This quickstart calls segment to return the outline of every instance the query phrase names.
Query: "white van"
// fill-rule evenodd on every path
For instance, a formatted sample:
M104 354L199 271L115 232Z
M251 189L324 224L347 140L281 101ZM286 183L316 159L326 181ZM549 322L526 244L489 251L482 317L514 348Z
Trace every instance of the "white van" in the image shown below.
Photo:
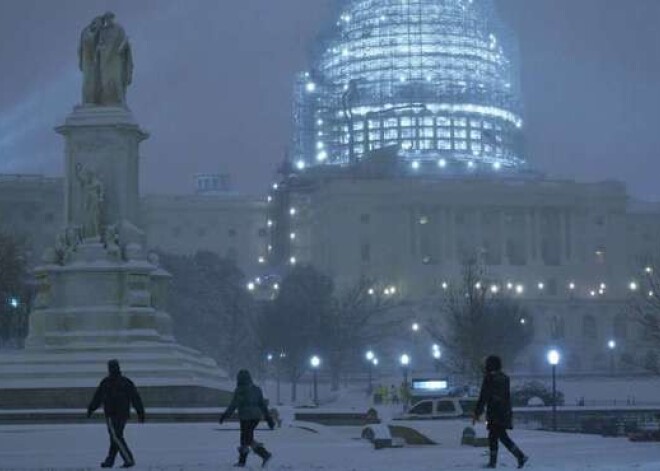
M421 399L416 402L405 412L396 419L401 420L425 420L467 418L472 416L476 406L478 398L462 397L443 397L441 398L435 398Z

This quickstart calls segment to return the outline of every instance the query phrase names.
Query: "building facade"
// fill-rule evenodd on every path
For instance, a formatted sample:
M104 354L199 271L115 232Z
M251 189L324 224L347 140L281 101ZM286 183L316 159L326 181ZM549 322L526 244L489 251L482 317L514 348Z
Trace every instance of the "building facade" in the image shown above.
M178 254L192 254L198 251L210 251L231 259L248 275L258 270L260 257L266 243L265 210L266 204L263 200L230 192L227 176L209 175L195 176L195 194L183 195L148 195L141 198L140 216L148 247L166 252ZM0 175L0 231L12 234L26 243L32 266L38 264L45 249L52 246L64 227L64 179L35 175Z
M588 184L540 178L502 178L491 175L455 177L404 174L407 168L394 165L390 172L376 173L365 164L369 157L359 166L340 170L316 169L281 180L269 198L271 239L269 261L277 265L311 264L333 277L339 287L348 286L362 278L373 280L376 285L395 288L397 295L422 302L443 297L443 292L460 282L465 264L472 259L479 261L494 290L514 296L529 307L536 337L534 344L517 369L534 372L542 368L543 352L551 345L561 346L567 354L568 366L575 371L597 371L610 367L608 341L616 339L618 364L625 365L621 358L645 356L648 352L639 346L644 334L627 312L632 283L639 284L647 258L660 252L660 239L655 237L660 226L660 212L639 212L639 203L631 203L623 184L612 182ZM411 313L410 323L421 314Z
M522 145L524 125L516 36L498 19L493 0L348 0L341 2L335 24L319 39L308 70L295 77L293 150L288 170L268 197L270 242L265 253L270 267L280 272L284 266L309 262L332 276L341 287L366 277L407 298L425 301L441 294L459 279L465 259L474 258L483 266L496 291L509 291L530 307L535 328L535 343L516 366L519 371L537 371L550 344L564 348L567 369L577 372L599 371L648 355L639 326L631 320L627 301L649 259L660 253L660 212L657 206L630 201L625 185L615 182L589 183L555 180L536 172ZM616 339L615 353L607 348Z
M142 219L148 247L170 253L181 254L191 254L197 251L209 251L233 260L244 273L249 274L256 273L260 266L259 261L264 247L267 242L267 233L265 227L265 203L262 199L230 194L197 194L195 195L149 195L142 198Z

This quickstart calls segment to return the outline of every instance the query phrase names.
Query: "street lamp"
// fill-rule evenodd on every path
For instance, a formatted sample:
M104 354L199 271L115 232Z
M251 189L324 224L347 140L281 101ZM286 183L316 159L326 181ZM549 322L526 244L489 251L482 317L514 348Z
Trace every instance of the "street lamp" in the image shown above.
M404 379L403 386L404 386L403 391L405 395L402 399L404 409L407 408L408 396L407 394L408 386L409 365L411 360L409 355L404 353L400 357L399 361L402 368L403 376L403 381Z
M365 357L367 361L368 365L368 383L367 394L371 396L373 389L373 379L372 368L377 364L377 360L373 351L370 350L366 352Z
M420 326L419 323L415 322L414 322L411 327L413 331L414 332L418 332L420 330Z
M14 297L11 297L8 302L11 307L15 309L17 309L18 308L20 303L18 298Z
M615 369L615 350L617 346L616 342L614 339L610 339L607 345L610 352L610 372L613 376Z
M312 367L313 375L313 400L315 405L318 406L318 369L321 364L321 359L315 355L310 358L310 366Z
M442 357L442 352L440 349L439 345L435 344L432 347L432 356L434 360L434 364L436 372L438 372L440 368L440 361Z
M559 351L555 349L551 349L547 355L547 359L552 368L552 421L553 431L557 432L557 404L556 381L556 370L557 366L560 362L561 358Z
M280 405L281 403L281 365L282 361L286 358L286 353L282 351L280 353L276 363L276 394L277 404ZM269 357L272 357L270 354Z

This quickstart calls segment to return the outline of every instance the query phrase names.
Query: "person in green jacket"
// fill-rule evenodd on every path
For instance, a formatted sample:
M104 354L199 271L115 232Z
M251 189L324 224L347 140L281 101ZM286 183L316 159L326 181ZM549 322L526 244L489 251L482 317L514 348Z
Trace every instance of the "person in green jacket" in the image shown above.
M262 459L262 465L264 468L272 457L271 453L267 451L264 445L254 440L254 432L260 421L265 419L270 429L274 429L275 423L269 412L261 389L253 383L250 373L246 370L240 370L237 375L237 385L231 402L219 420L221 424L237 410L240 423L240 436L239 459L235 466L240 467L245 467L250 449Z

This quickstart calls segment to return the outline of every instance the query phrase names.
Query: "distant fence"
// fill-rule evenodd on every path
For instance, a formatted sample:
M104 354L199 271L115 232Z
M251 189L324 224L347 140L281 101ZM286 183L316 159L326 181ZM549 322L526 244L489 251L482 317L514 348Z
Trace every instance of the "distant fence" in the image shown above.
M557 430L563 432L595 434L610 436L621 436L645 430L660 428L660 405L652 406L644 406L640 405L624 407L604 406L577 406L561 407L557 409ZM552 409L548 407L532 408L514 408L515 424L521 428L552 430L553 416Z

